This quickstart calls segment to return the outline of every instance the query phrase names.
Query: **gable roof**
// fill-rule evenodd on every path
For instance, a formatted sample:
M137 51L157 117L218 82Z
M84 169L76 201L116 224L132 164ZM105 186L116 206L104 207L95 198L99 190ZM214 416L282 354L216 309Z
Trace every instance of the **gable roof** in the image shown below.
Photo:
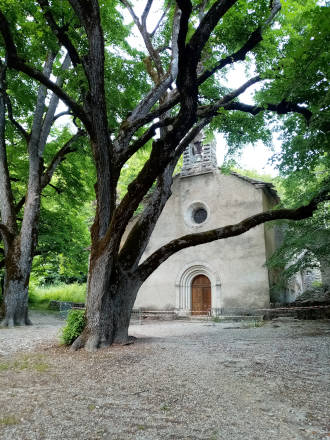
M241 175L235 172L230 172L230 175L232 175L253 185L257 188L259 188L263 189L266 194L273 198L276 203L280 203L280 199L272 183L254 179L246 176Z

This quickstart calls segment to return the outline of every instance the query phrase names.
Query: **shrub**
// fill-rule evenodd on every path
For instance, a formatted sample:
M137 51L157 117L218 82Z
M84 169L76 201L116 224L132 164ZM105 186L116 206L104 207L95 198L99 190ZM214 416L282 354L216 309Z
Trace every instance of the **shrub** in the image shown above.
M71 345L77 338L82 332L84 328L86 323L85 316L85 310L74 310L74 309L69 312L66 325L62 330L61 335L61 339L64 345Z

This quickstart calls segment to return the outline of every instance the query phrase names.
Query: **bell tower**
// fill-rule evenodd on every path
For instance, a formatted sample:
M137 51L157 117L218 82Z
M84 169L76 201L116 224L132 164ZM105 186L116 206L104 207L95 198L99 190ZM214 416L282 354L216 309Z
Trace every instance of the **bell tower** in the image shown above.
M183 165L180 174L181 177L184 177L192 175L202 174L211 172L217 169L216 146L215 142L208 144L203 144L202 140L204 135L201 132L192 142L186 149L183 154Z

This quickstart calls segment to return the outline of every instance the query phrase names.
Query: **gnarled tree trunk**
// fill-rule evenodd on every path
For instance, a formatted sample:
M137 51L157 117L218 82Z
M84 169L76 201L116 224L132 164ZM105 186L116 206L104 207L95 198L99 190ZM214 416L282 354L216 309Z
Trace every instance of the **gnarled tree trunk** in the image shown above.
M88 283L88 290L86 310L87 324L83 332L73 345L72 349L78 349L84 346L89 351L93 351L98 348L108 346L114 343L125 344L129 343L128 330L131 313L136 297L138 291L142 283L139 279L120 270L109 260L109 256L106 253L98 258L90 268Z

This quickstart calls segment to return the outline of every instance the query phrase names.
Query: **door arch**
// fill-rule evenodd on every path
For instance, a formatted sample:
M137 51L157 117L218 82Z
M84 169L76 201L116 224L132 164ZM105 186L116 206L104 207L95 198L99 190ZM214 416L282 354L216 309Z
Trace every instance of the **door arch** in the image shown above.
M201 274L194 277L191 284L191 315L206 315L211 309L211 284L210 279L205 275Z

